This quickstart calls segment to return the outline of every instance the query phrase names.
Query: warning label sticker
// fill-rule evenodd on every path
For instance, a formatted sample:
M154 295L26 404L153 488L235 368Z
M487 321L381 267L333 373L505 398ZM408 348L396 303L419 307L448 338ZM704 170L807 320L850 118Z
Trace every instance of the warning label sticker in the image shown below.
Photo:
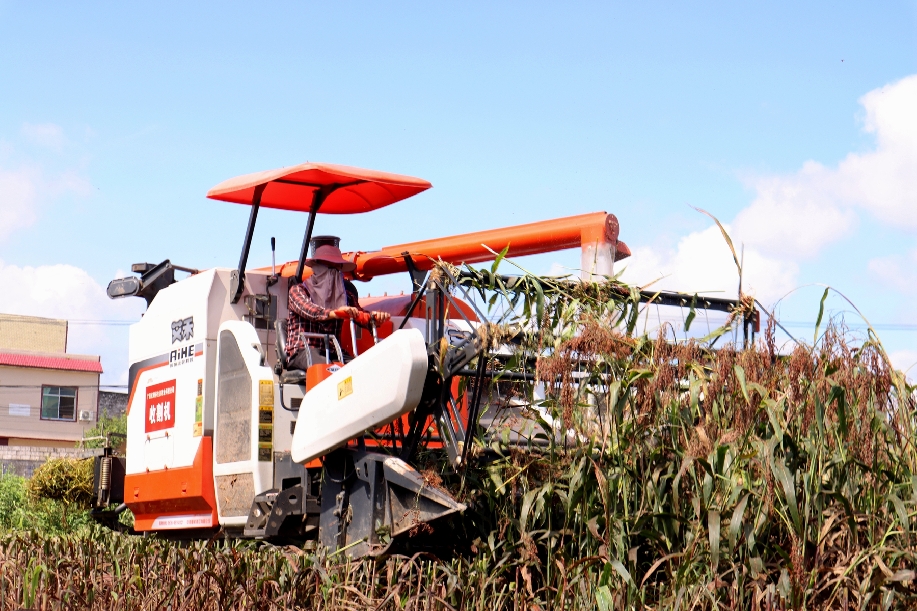
M259 400L260 406L270 407L273 408L274 404L274 388L272 380L260 380L259 385Z
M212 527L214 523L211 514L199 514L195 515L184 515L162 516L156 518L153 523L152 530L169 529L206 528Z
M342 381L338 383L337 390L337 395L339 401L346 397L353 393L353 388L352 377L348 377Z

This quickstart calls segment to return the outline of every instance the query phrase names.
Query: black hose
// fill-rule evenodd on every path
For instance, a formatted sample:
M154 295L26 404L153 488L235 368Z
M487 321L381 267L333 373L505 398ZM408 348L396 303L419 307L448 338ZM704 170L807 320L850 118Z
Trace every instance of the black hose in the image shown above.
M487 360L486 355L482 353L478 358L478 364L475 379L475 383L472 394L472 404L469 409L469 414L465 443L462 450L462 458L461 463L463 468L467 471L467 459L468 449L472 442L476 433L477 421L481 390L483 383L483 379Z

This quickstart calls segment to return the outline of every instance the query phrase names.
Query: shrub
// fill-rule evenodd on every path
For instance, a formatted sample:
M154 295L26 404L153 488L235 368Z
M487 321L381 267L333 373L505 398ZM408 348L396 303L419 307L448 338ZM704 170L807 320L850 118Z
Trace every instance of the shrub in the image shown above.
M85 448L103 448L106 444L106 439L101 439L110 435L108 439L116 450L123 450L127 426L127 418L125 413L114 418L103 417L97 422L95 426L88 430L83 437L90 440L83 443Z
M90 523L88 511L81 506L71 504L61 500L36 496L30 493L31 480L10 474L0 474L0 532L16 530L40 533L42 537L76 532Z
M34 471L28 485L29 493L33 499L49 499L58 500L68 505L75 505L82 508L88 508L92 501L94 489L93 484L93 459L58 458L49 460Z
M27 483L24 478L0 471L0 531L23 527L26 522L28 500L27 493Z

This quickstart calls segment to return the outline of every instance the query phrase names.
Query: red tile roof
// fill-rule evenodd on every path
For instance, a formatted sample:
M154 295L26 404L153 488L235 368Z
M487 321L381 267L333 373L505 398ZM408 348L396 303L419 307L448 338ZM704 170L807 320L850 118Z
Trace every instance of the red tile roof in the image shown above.
M0 352L0 366L22 367L99 373L103 373L100 361L95 360L72 358L65 356L47 356L18 353L6 353Z

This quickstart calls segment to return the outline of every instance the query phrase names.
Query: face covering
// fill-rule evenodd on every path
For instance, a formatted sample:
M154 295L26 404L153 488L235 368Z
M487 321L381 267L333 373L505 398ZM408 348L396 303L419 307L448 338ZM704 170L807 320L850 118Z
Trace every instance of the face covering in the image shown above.
M313 302L317 305L327 309L334 310L347 305L347 299L344 284L343 275L340 270L316 262L311 265L313 274L308 278L303 283Z

